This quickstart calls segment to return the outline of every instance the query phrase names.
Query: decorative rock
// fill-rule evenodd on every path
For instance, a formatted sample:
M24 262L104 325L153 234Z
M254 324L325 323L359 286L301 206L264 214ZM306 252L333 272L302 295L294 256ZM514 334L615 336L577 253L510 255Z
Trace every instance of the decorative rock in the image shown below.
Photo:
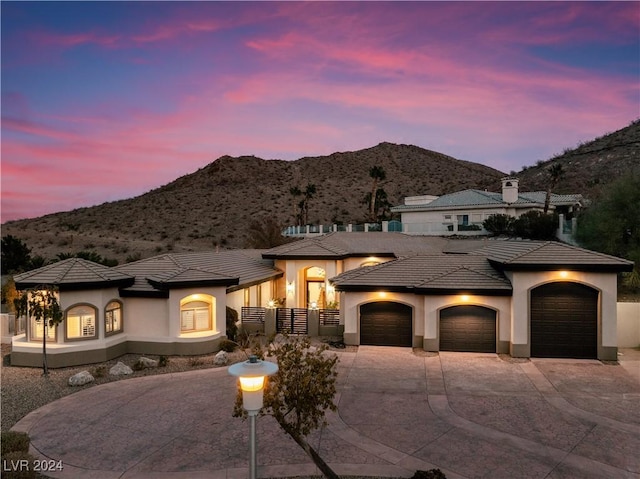
M137 362L144 368L153 368L158 367L158 362L159 361L144 357L140 357Z
M117 364L112 367L108 372L112 375L129 375L133 373L133 370L128 366L121 362L118 362Z
M223 366L227 364L229 359L228 358L228 353L224 351L220 350L215 356L214 361L214 365L221 366Z
M88 371L84 370L74 375L69 378L68 383L71 386L81 386L93 382L95 379Z

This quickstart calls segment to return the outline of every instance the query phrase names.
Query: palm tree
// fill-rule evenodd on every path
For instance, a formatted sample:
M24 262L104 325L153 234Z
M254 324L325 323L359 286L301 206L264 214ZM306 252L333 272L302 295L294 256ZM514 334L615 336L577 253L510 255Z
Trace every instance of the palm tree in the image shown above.
M293 198L293 215L296 225L300 226L301 222L301 216L300 203L296 203L296 198L302 194L302 192L298 186L293 186L295 187L290 187L289 192Z
M550 204L550 199L552 190L557 184L564 175L564 171L561 163L556 163L546 170L550 176L546 192L544 208L544 213L547 214Z
M381 166L372 166L369 171L369 175L372 179L371 193L369 197L369 214L370 220L374 221L377 219L376 210L376 203L378 186L379 182L386 180L386 174L384 170Z
M307 224L308 220L309 200L313 198L317 191L315 184L308 183L304 191L304 199L302 204L303 208L302 207L303 217L303 224Z

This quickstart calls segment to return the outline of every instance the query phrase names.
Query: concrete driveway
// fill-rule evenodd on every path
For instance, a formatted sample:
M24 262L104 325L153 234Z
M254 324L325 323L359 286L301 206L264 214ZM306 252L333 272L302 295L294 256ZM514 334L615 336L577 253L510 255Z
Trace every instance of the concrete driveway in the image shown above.
M329 426L310 435L311 442L339 475L410 477L418 469L440 468L449 478L581 478L640 478L640 383L633 373L640 370L640 354L631 350L622 366L584 360L513 360L493 354L454 353L414 354L409 348L360 347L357 352L340 352L338 412L328 415ZM53 477L80 479L89 478L155 479L244 478L248 475L248 423L231 416L236 384L223 368L145 377L96 386L65 397L28 415L12 429L29 432L35 454L62 462L63 470L47 474ZM318 474L315 466L270 417L258 418L258 477L284 477Z

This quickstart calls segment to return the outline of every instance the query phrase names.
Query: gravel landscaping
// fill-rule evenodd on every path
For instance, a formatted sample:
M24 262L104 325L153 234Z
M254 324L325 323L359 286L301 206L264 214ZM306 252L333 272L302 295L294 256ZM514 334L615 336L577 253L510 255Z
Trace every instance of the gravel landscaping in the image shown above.
M62 397L96 385L143 376L174 373L206 368L227 367L214 365L215 354L185 357L171 356L165 366L140 370L135 370L134 365L142 355L138 354L128 354L112 360L101 363L67 368L49 369L48 377L44 376L41 368L14 367L10 366L10 345L3 344L1 348L2 359L0 388L1 394L1 430L6 432L28 413ZM95 381L83 386L69 386L68 381L71 376L85 370L95 376ZM111 376L108 370L119 361L134 369L133 374L121 376ZM247 359L243 351L229 352L229 364ZM150 355L145 357L158 360L158 356Z

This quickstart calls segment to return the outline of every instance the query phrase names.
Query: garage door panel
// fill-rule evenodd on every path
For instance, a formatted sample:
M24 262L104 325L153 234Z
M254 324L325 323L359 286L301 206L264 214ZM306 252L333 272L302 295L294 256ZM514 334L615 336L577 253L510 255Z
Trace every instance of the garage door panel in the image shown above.
M394 346L401 346L408 347L412 346L412 326L413 320L411 307L399 303L389 302L377 302L362 305L360 309L360 344L367 345Z
M597 314L598 292L592 288L576 283L563 282L547 284L534 289L531 293L530 323L531 341L531 355L535 357L596 358L597 354Z
M496 352L496 315L495 311L478 306L456 306L444 309L440 313L440 350L447 351L478 352Z

